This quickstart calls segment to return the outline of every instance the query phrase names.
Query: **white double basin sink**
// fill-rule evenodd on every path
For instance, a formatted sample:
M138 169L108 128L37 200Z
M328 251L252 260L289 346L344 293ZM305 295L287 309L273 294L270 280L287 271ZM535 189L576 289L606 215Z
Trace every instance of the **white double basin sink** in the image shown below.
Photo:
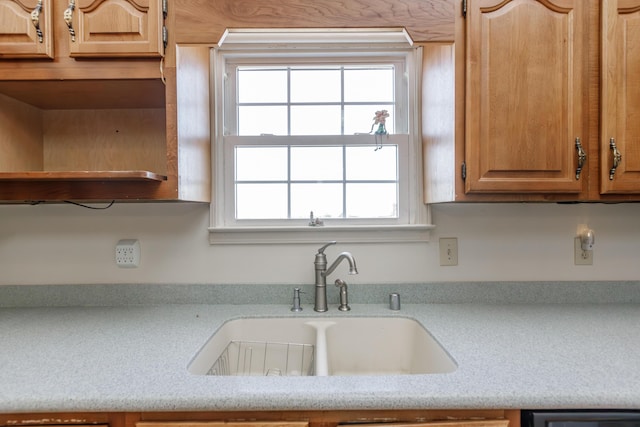
M457 366L453 359L431 334L417 320L401 317L272 317L268 318L244 318L231 320L222 325L205 344L188 366L189 373L200 375L248 375L287 376L304 375L327 376L352 375L409 375L447 373L455 371Z

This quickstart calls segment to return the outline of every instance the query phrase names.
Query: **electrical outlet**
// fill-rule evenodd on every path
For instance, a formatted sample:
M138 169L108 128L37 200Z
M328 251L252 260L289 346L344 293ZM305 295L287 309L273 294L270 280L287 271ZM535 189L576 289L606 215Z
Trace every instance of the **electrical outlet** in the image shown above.
M115 260L118 267L123 268L133 268L138 267L140 260L140 244L138 240L134 239L124 239L117 242L115 250Z
M439 238L440 264L442 266L454 266L458 265L458 253L457 238Z
M593 250L583 250L581 246L581 240L579 236L574 239L574 265L593 265Z

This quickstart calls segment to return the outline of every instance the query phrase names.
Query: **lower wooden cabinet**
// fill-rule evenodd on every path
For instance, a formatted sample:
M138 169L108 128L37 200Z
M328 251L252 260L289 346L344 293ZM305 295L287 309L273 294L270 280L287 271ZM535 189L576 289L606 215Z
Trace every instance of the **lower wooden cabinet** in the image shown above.
M520 411L516 410L352 410L332 411L311 410L307 411L274 411L176 412L124 412L102 413L40 413L0 414L0 427L334 427L358 425L358 427L520 427Z
M396 410L351 410L347 411L269 411L174 413L148 413L127 415L126 427L337 427L358 424L358 427L520 427L520 412L516 410Z

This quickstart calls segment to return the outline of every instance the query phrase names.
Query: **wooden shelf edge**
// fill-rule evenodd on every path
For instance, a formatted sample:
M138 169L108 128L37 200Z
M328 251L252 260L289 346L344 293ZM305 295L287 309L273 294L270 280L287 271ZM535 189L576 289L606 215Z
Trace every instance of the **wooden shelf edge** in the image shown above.
M167 176L148 171L136 170L138 171L36 171L14 172L0 172L0 182L5 181L101 181L153 181L158 182L167 180Z

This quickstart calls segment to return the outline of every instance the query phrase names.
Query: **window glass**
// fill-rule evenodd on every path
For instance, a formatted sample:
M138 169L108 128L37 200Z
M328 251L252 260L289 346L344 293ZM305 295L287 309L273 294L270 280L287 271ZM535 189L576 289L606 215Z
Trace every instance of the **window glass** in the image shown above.
M238 70L238 85L237 90L239 103L275 103L273 102L283 103L287 101L287 70L253 69Z
M324 70L308 69L293 69L291 72L291 102L296 103L309 103L328 102L339 103L341 100L341 73L340 69L328 69Z
M292 219L309 218L311 212L318 218L396 218L398 213L399 178L398 173L398 145L387 144L381 148L375 145L342 146L287 146L275 147L247 146L237 147L235 160L236 170L236 214L238 219Z
M343 179L343 147L337 146L328 147L308 146L303 147L291 147L291 179L298 181L309 180L322 181Z
M260 135L264 134L283 135L288 135L288 114L286 106L240 106L238 109L238 133L242 135Z
M291 185L291 218L307 219L313 211L314 217L329 218L342 218L344 209L343 202L343 189L342 184L332 183L300 183Z
M235 172L237 181L271 181L278 180L283 181L287 180L287 170L288 164L287 151L286 147L236 147L235 162Z
M345 69L344 74L344 102L393 102L394 98L394 69L389 67L378 69Z
M276 184L271 183L255 184L248 184L238 183L235 186L236 198L236 219L284 219L288 218L287 202L288 196L286 183Z

